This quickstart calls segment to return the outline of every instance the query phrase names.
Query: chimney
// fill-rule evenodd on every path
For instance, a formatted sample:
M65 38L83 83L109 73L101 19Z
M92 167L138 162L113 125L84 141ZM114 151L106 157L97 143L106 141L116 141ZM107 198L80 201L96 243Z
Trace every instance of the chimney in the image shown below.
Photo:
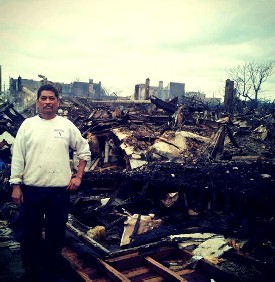
M140 89L139 84L136 84L135 87L134 100L139 100L139 91Z
M151 79L147 78L145 84L145 95L144 99L147 100L149 100L149 96L150 86L150 80Z
M234 81L232 81L229 79L227 79L226 82L225 89L224 106L227 111L231 113L233 111L234 101Z
M158 91L157 92L158 98L162 99L163 85L163 81L159 81Z
M93 95L93 79L89 79L88 91L88 95L89 97Z
M97 98L101 99L101 81L99 81L99 97Z

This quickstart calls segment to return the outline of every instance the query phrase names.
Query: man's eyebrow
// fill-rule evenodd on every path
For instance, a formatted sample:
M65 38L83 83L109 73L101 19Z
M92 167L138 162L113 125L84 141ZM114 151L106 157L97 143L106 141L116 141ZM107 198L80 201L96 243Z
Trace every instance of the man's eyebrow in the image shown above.
M42 95L39 97L45 97L43 98L47 97L52 98L58 98L54 95Z

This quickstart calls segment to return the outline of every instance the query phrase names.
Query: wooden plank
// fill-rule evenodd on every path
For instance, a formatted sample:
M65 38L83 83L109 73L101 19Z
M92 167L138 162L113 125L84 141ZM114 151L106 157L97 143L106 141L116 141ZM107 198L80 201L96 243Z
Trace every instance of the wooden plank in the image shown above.
M92 281L88 274L87 274L81 270L77 269L75 270L82 279L86 282L92 282Z
M162 259L162 260L166 258L171 256L171 255L175 256L175 255L185 260L187 260L192 257L192 254L190 255L184 251L175 247L176 246L161 246L156 252L148 253L151 257L157 260Z
M149 267L153 269L163 277L169 279L169 281L183 281L187 282L187 280L177 274L161 264L156 261L152 258L148 256L146 257L144 257L145 262Z
M105 272L108 277L112 279L112 281L119 281L130 282L130 281L125 275L118 271L110 265L101 259L97 258L96 260L98 263L101 269Z
M123 272L131 281L131 278L133 278L139 275L148 274L150 270L149 271L148 267L138 267L140 268L130 269L127 271Z
M81 262L78 260L77 260L76 256L73 256L71 252L70 253L68 249L66 249L66 252L63 252L62 255L70 264L71 266L85 282L91 282L91 280L88 274L84 272L82 268L81 267Z
M155 277L153 278L149 278L142 281L145 282L157 282L168 281L161 277ZM138 282L140 281L135 281Z
M190 274L191 273L195 272L195 270L193 269L183 269L175 272L177 273L177 274L181 276L182 275Z
M123 271L129 269L141 266L143 263L143 257L142 257L137 253L131 253L133 254L128 254L121 256L113 258L106 260L106 262L110 264L117 269L119 269L119 271Z
M153 270L148 268L149 267L144 267L137 270L136 272L134 268L133 271L135 275L130 271L128 272L127 276L131 281L132 282L149 281L147 280L156 279L157 277L158 281L159 281L163 279L158 273Z
M77 253L76 253L72 250L67 247L64 247L62 251L62 255L74 268L75 269L81 269L82 267L83 261L79 259Z
M95 278L98 279L103 282L104 281L112 281L112 280L108 278L104 272L100 274L99 268L91 267L90 265L84 268L83 261L80 257L79 259L78 253L74 250L71 249L67 246L63 248L62 252L62 256L69 262L71 266L75 271L85 282L89 282L94 281Z
M144 256L148 255L156 260L161 260L166 259L166 258L171 256L171 254L174 254L177 249L176 250L174 246L161 246L159 247L150 249L151 248L147 248L149 249L142 252L139 253Z

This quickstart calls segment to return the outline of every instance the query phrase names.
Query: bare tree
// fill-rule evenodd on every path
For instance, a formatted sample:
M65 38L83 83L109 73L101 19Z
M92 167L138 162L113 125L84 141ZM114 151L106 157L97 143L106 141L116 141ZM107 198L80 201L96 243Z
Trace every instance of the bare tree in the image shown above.
M110 96L117 96L115 97L119 96L122 92L121 90L113 90L113 88L111 87L107 87L103 85L102 88L104 91L105 95Z
M238 65L237 67L229 68L228 72L230 79L234 81L236 89L237 96L257 102L259 98L259 94L262 89L263 84L273 73L275 63L274 59L265 63L247 62L242 65Z
M229 75L230 79L234 81L236 92L237 97L244 97L245 99L247 98L251 100L250 95L252 87L251 83L250 82L250 75L248 69L248 64L250 63L246 63L242 65L239 65L230 69L229 70Z
M251 83L254 91L254 100L257 101L258 99L258 95L261 89L262 84L273 74L274 66L275 62L274 60L262 64L258 64L254 62L252 62L248 63L248 69L250 76Z

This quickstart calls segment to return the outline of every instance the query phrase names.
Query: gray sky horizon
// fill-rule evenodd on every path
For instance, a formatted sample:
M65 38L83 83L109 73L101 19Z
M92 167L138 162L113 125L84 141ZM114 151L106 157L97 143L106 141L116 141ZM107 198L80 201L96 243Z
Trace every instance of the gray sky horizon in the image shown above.
M206 93L208 97L223 97L225 81L228 77L227 69L251 61L262 63L275 59L275 16L275 0L242 0L115 0L80 0L76 1L68 0L0 0L0 65L2 65L2 79L7 88L9 77L17 78L19 75L23 78L39 80L38 74L44 75L51 81L69 83L77 80L87 82L92 78L96 84L101 81L102 85L112 92L118 92L123 96L133 95L135 84L144 83L146 78L150 78L150 84L156 87L161 80L165 86L170 82L183 82L187 91L200 91ZM275 74L264 83L260 98L275 99Z

